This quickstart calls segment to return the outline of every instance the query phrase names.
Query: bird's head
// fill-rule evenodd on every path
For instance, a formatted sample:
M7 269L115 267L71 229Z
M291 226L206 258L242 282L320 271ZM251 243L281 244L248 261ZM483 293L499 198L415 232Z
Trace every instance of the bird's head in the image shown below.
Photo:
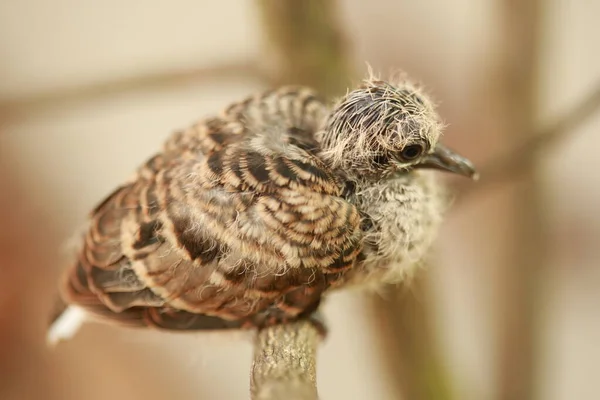
M421 91L409 82L403 81L396 85L373 77L364 81L360 87L347 93L334 107L320 135L323 155L333 167L343 169L348 176L361 180L374 181L385 179L419 168L435 168L474 178L476 174L474 167L469 161L439 143L442 127L439 117L431 100Z

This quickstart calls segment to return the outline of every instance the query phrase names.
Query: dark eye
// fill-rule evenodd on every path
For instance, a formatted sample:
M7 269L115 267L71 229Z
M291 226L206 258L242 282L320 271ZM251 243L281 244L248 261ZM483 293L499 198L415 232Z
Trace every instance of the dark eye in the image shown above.
M417 158L421 155L423 151L423 147L420 145L414 144L416 145L410 145L405 147L401 152L401 156L403 160L407 161L411 161Z

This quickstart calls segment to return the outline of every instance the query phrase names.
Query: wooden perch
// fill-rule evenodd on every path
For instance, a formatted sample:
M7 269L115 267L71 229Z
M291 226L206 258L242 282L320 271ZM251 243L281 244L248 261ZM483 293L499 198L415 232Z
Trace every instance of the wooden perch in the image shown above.
M318 345L320 341L320 334L314 325L308 321L300 321L294 323L279 325L263 329L258 334L255 346L254 358L251 373L251 386L252 400L314 400L318 399L316 384L316 354Z
M274 67L272 75L278 84L301 84L311 86L328 98L342 94L346 90L351 73L346 54L346 43L338 18L339 13L336 0L274 1L260 0L257 4L268 48L265 52L266 65ZM299 400L314 400L318 398L316 384L316 354L321 335L315 326L306 320L295 323L267 328L258 333L254 351L254 358L251 375L251 391L253 400L276 400L280 399Z

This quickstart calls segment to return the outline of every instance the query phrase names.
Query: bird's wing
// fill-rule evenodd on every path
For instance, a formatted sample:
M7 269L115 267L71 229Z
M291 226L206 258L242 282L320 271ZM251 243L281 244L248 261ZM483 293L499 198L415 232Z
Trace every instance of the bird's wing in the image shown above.
M361 236L358 209L340 197L342 189L339 180L311 150L316 145L312 136L323 115L323 106L310 90L288 88L258 96L230 106L220 117L207 120L186 131L173 135L162 152L139 169L136 179L116 190L92 212L91 223L77 261L65 274L63 296L66 301L116 321L135 326L154 326L169 329L216 329L260 325L292 319L313 311L325 289L337 282L360 254Z

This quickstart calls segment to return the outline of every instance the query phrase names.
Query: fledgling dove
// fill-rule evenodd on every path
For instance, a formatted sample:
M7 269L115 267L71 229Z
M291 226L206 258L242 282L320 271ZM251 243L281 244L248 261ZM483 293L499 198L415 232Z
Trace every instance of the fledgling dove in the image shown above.
M259 94L228 106L220 116L205 119L186 130L172 134L161 151L140 167L135 178L119 187L91 212L90 224L76 262L66 272L60 288L66 308L48 332L51 342L71 335L86 315L134 327L154 327L172 330L197 330L260 327L310 317L328 291L354 285L374 285L402 280L426 253L434 238L445 206L444 193L432 169L441 169L474 178L475 171L471 163L439 143L442 126L430 98L406 80L395 84L370 77L330 108L313 90L302 87L285 87Z

